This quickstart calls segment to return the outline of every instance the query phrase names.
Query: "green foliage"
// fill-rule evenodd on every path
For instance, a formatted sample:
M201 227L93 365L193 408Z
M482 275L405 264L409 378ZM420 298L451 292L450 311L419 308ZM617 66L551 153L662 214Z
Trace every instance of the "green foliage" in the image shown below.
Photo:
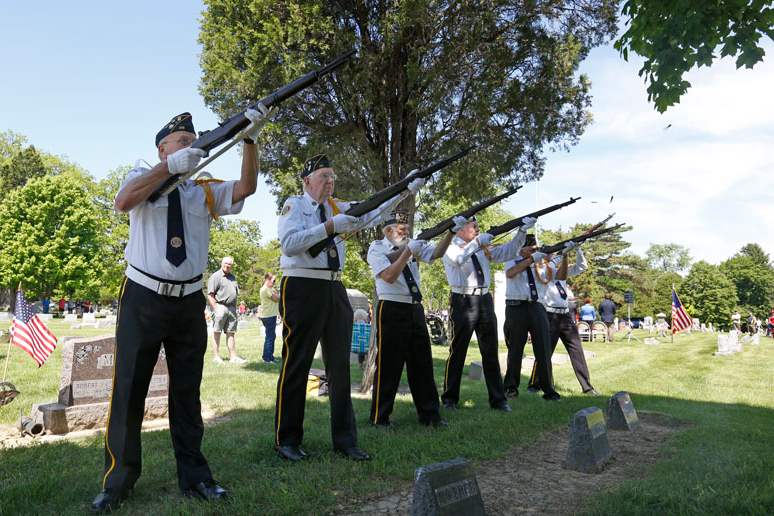
M774 269L768 261L768 257L757 244L747 244L740 252L720 265L720 270L734 283L738 297L739 307L745 312L751 312L759 318L767 318L774 303Z
M89 192L79 177L67 173L56 176L46 176L31 180L24 186L8 193L0 204L0 276L3 288L15 288L21 281L30 298L49 296L57 289L68 295L93 299L97 295L100 283L102 264L99 260L104 231L104 221L95 213Z
M774 11L771 0L718 0L714 1L680 0L626 0L621 11L628 20L627 31L615 42L615 47L627 61L630 50L646 59L638 74L648 83L648 100L653 102L656 109L663 113L671 106L677 103L691 85L683 79L684 74L695 67L710 66L717 57L732 56L736 56L736 66L750 68L762 60L765 53L761 43L761 37L774 38Z
M99 293L99 300L105 302L116 299L127 266L124 254L129 235L129 218L128 214L115 211L113 203L116 195L126 175L131 168L130 166L123 166L110 171L106 177L97 183L92 185L93 201L98 216L105 222L104 240L100 248L101 261L103 268Z
M681 286L681 299L688 309L689 314L694 317L698 317L703 323L712 323L716 326L724 327L729 325L731 315L737 304L737 293L733 282L723 273L719 267L700 260L694 264Z
M207 0L200 31L203 76L200 89L207 105L224 117L343 51L355 48L359 57L350 65L283 105L263 133L264 161L280 206L288 195L298 192L298 172L305 157L323 150L329 153L339 173L337 192L344 198L359 198L405 176L410 170L468 144L478 145L474 156L442 175L432 192L454 191L469 200L492 191L494 185L538 178L543 173L543 146L564 148L576 142L590 120L589 80L578 72L578 65L592 47L601 44L615 32L616 2L609 0L528 3L509 1L479 2L469 0L451 3L422 0L379 2L327 2L320 0L296 0L278 3L270 0Z
M691 260L689 250L685 247L675 243L669 243L667 244L651 244L646 253L647 260L651 268L666 272L680 273L685 270L690 266Z
M0 191L6 192L13 189L23 186L30 180L42 176L46 174L46 168L40 155L34 146L30 146L25 149L15 154L5 163L0 168Z

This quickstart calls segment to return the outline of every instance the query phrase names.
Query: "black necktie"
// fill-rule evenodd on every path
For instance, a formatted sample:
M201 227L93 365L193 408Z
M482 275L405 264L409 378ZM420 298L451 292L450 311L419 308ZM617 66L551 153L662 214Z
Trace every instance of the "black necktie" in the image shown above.
M328 263L328 268L331 270L338 271L340 267L340 264L338 256L337 247L334 239L331 243L326 250L326 254ZM321 222L324 223L327 221L324 204L320 203L318 207Z
M186 259L185 240L182 212L179 189L177 188L168 194L167 233L166 258L170 263L177 267Z
M477 281L477 287L485 287L485 278L483 270L480 262L475 254L472 254L471 257L473 265L475 270Z
M533 302L538 300L538 295L534 275L533 275L531 266L526 269L530 291L530 297Z
M555 284L559 292L562 299L567 299L567 294L560 281L556 281Z
M412 299L415 303L420 303L422 300L422 295L420 291L416 281L410 269L410 262L403 267L402 274L410 291ZM400 249L396 246L397 247L393 247L393 251Z

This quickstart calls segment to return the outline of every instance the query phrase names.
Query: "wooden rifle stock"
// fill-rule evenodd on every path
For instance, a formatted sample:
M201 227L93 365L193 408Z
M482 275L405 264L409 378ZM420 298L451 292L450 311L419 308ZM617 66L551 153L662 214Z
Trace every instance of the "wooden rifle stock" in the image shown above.
M528 214L511 220L501 225L493 227L486 231L488 233L494 236L507 233L520 226L523 225L523 219L530 217L537 218L541 216L563 208L576 202L580 199L580 197L574 198L571 197L568 201L550 206L548 207Z

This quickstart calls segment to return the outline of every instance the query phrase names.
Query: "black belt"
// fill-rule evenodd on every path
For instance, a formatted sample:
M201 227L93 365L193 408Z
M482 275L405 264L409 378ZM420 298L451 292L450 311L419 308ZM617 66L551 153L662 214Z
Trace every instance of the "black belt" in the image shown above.
M133 265L129 264L131 267L149 278L159 282L177 285L181 285L194 283L202 279L203 275L201 274L193 278L185 280L173 280L161 278L157 277L142 270L138 268Z
M509 306L518 306L522 304L527 304L536 303L539 301L523 300L514 300L510 299L512 300L506 300L506 305Z

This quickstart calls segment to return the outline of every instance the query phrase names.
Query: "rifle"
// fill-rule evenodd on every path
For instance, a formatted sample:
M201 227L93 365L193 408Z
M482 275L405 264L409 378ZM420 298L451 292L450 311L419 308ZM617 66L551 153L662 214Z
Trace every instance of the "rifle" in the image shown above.
M568 201L550 206L548 207L528 214L511 220L501 225L490 228L486 232L494 236L507 233L520 226L523 225L523 219L529 217L536 218L560 209L576 202L580 199L580 197L574 198L571 197Z
M567 239L551 245L545 245L538 248L539 251L546 254L551 254L563 249L566 243L572 241L579 244L585 241L617 230L624 226L626 224L620 223L614 226L593 231L587 231L572 238Z
M196 140L192 143L191 147L203 150L209 155L210 151L232 138L231 143L190 172L173 176L166 180L148 199L152 202L174 190L177 186L189 178L241 140L238 136L251 123L244 115L244 110L220 123L216 129L201 132ZM322 77L329 74L347 62L356 52L352 50L338 56L332 61L319 69L311 71L278 89L249 107L255 109L262 103L267 109L277 105L317 82Z
M377 208L385 202L399 195L407 189L409 184L412 181L419 178L429 178L432 174L441 169L460 159L469 153L473 146L469 146L451 156L434 162L422 169L387 187L377 192L362 202L352 205L344 214L359 217ZM312 257L316 257L333 242L338 234L334 232L325 239L310 247L308 251Z
M461 216L468 220L477 213L490 206L511 195L523 187L517 186L501 194L481 202L466 210L464 210L442 221L430 228L422 230L416 237L417 240L430 240L450 229L454 226L453 217Z

